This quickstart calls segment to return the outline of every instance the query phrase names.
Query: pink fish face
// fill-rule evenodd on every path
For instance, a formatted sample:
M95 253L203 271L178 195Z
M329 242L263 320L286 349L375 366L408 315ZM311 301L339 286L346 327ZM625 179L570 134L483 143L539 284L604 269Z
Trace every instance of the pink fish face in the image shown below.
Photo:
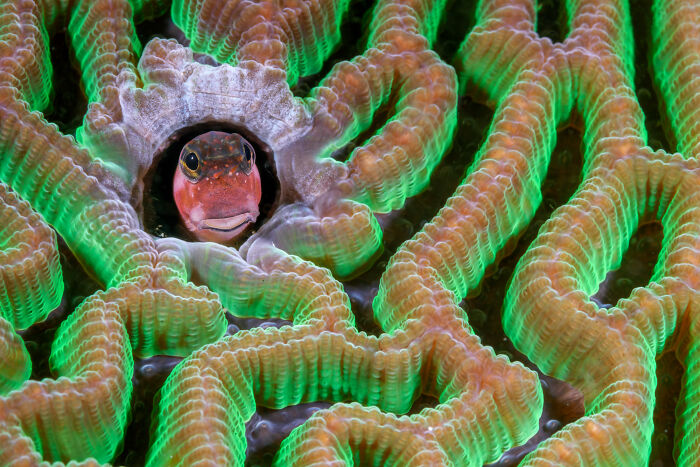
M212 131L196 137L187 143L181 151L173 182L173 196L182 220L187 228L199 241L228 242L238 237L251 225L255 222L259 214L259 204L261 197L261 185L259 172L255 164L255 153L251 144L239 134Z

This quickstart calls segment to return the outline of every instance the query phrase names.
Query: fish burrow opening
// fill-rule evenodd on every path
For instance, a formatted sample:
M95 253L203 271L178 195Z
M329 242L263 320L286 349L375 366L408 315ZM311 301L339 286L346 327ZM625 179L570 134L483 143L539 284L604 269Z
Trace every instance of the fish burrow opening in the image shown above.
M246 231L244 235L236 239L232 245L237 247L270 218L277 206L280 195L280 184L276 170L273 152L269 146L248 129L225 122L207 122L183 128L174 133L157 153L151 166L144 179L144 192L142 221L147 232L157 237L175 237L188 241L197 241L184 225L173 197L173 179L181 150L189 141L198 136L211 131L218 131L241 134L255 149L255 163L260 175L261 188L260 213L254 225Z

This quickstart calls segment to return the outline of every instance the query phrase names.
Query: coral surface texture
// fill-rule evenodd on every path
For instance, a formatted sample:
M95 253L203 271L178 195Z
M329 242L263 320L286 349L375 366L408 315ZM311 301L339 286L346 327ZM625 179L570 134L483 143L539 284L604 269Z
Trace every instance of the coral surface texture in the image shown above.
M698 465L700 443L700 3L693 0L541 0L1 0L0 5L0 466L21 465L318 465L474 466L493 465L584 466ZM180 224L171 194L179 151L195 138L212 131L233 142L260 185L250 215L208 220L205 229L225 231L244 216L250 224L241 238L221 243L204 241L233 235L193 236ZM618 296L610 300L611 275L625 268L632 249L651 256L649 271ZM638 249L644 231L659 238ZM79 118L72 127L64 116L72 112Z

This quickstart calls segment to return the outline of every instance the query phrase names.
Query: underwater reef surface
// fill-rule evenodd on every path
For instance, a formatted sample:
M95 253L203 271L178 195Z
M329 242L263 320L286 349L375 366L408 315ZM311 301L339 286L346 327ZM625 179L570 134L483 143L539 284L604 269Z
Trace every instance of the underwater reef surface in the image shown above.
M430 1L426 0L229 0L12 0L0 4L0 447L0 465L366 465L692 465L699 458L700 260L700 93L700 6L691 1L535 0ZM212 131L237 134L251 148L262 188L258 215L240 236L221 244L197 241L173 198L175 174L189 165L187 144ZM239 198L224 203L232 212L203 226L238 230ZM191 176L195 193L203 179Z

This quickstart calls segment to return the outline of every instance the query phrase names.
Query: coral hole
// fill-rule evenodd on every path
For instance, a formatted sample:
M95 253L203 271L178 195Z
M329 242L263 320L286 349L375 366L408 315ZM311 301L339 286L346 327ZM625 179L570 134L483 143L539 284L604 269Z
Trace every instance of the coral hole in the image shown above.
M142 219L146 231L157 237L176 237L190 241L197 241L194 237L183 225L172 195L174 173L178 163L179 154L186 143L197 136L210 131L234 132L240 134L252 144L256 153L256 163L261 178L262 194L259 206L260 214L253 228L248 230L244 236L236 241L236 247L254 232L272 215L279 201L280 185L275 168L274 155L268 145L247 129L227 123L208 122L181 129L173 134L158 150L150 169L144 179L144 193Z

